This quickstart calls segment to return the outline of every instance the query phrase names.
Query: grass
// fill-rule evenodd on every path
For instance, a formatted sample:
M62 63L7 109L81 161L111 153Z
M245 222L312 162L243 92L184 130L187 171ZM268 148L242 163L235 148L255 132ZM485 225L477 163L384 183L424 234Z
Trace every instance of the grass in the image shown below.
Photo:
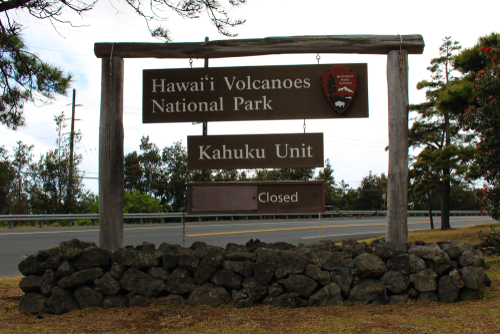
M60 316L45 314L35 315L19 312L18 305L22 292L18 287L20 277L6 278L0 279L0 333L179 333L211 333L215 334L252 333L420 333L500 333L500 258L490 257L486 259L491 268L487 272L493 283L483 299L478 301L468 301L451 304L422 302L402 305L389 305L381 306L352 304L348 303L340 307L328 307L293 309L287 309L259 306L242 309L237 309L227 305L220 308L184 306L178 307L153 306L145 308L105 309L99 308L73 311ZM479 230L489 231L489 226L484 226L445 231L435 230L410 232L410 241L421 240L429 242L450 239L475 243L479 242L478 235Z

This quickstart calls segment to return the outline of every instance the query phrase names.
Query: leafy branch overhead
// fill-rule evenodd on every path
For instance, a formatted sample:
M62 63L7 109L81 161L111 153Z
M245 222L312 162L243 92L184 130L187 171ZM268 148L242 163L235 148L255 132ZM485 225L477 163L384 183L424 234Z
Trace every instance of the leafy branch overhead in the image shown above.
M91 1L79 0L12 0L0 2L0 13L4 13L0 20L0 123L14 130L26 123L22 113L26 104L38 102L46 103L55 98L55 94L66 94L72 80L71 74L64 73L59 67L45 62L35 54L29 51L23 40L22 35L23 26L9 16L11 10L23 11L38 19L48 19L55 28L55 23L63 23L73 25L71 21L65 19L65 14L69 12L75 12L81 16L94 8L98 0ZM162 23L168 20L167 13L172 11L184 18L198 18L202 15L206 15L222 35L232 37L237 35L230 30L235 27L244 23L243 19L233 19L226 8L236 7L246 3L246 0L184 0L175 1L164 0L126 0L127 5L131 6L138 15L144 18L152 36L167 41L171 40L168 29L160 25L154 25L154 23Z

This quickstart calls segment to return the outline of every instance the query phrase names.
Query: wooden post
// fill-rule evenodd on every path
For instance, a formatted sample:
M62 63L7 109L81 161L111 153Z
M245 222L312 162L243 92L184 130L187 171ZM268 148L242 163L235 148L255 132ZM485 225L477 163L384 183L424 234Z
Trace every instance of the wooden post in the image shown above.
M388 89L389 129L389 160L388 183L388 200L386 234L386 241L400 244L406 244L408 237L407 213L408 177L408 67L408 55L406 51L395 50L388 53L387 71Z
M100 206L99 215L100 247L114 252L122 246L123 234L124 177L124 141L123 116L124 60L120 57L113 56L102 58L101 104L99 138L99 198Z

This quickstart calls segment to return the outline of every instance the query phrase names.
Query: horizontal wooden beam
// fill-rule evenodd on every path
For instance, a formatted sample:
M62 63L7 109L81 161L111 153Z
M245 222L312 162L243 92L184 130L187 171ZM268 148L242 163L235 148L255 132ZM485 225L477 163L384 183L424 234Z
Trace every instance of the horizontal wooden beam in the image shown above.
M391 51L401 49L406 50L408 54L422 54L425 45L422 35L333 35L331 36L271 37L259 39L236 39L188 43L95 43L94 52L98 58L117 56L124 58L215 58L238 57L279 54L328 53L359 54L387 54Z

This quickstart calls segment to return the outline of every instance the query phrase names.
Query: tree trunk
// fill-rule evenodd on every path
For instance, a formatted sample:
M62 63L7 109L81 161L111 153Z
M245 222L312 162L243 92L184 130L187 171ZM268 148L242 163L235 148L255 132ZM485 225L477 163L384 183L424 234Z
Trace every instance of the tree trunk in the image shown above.
M433 219L432 212L432 203L431 194L429 191L427 195L428 199L429 216L430 218L430 228L433 229L434 229Z
M441 230L446 230L451 228L449 218L450 199L451 185L449 180L445 179L442 181L441 192ZM443 170L443 177L449 176L449 170Z

